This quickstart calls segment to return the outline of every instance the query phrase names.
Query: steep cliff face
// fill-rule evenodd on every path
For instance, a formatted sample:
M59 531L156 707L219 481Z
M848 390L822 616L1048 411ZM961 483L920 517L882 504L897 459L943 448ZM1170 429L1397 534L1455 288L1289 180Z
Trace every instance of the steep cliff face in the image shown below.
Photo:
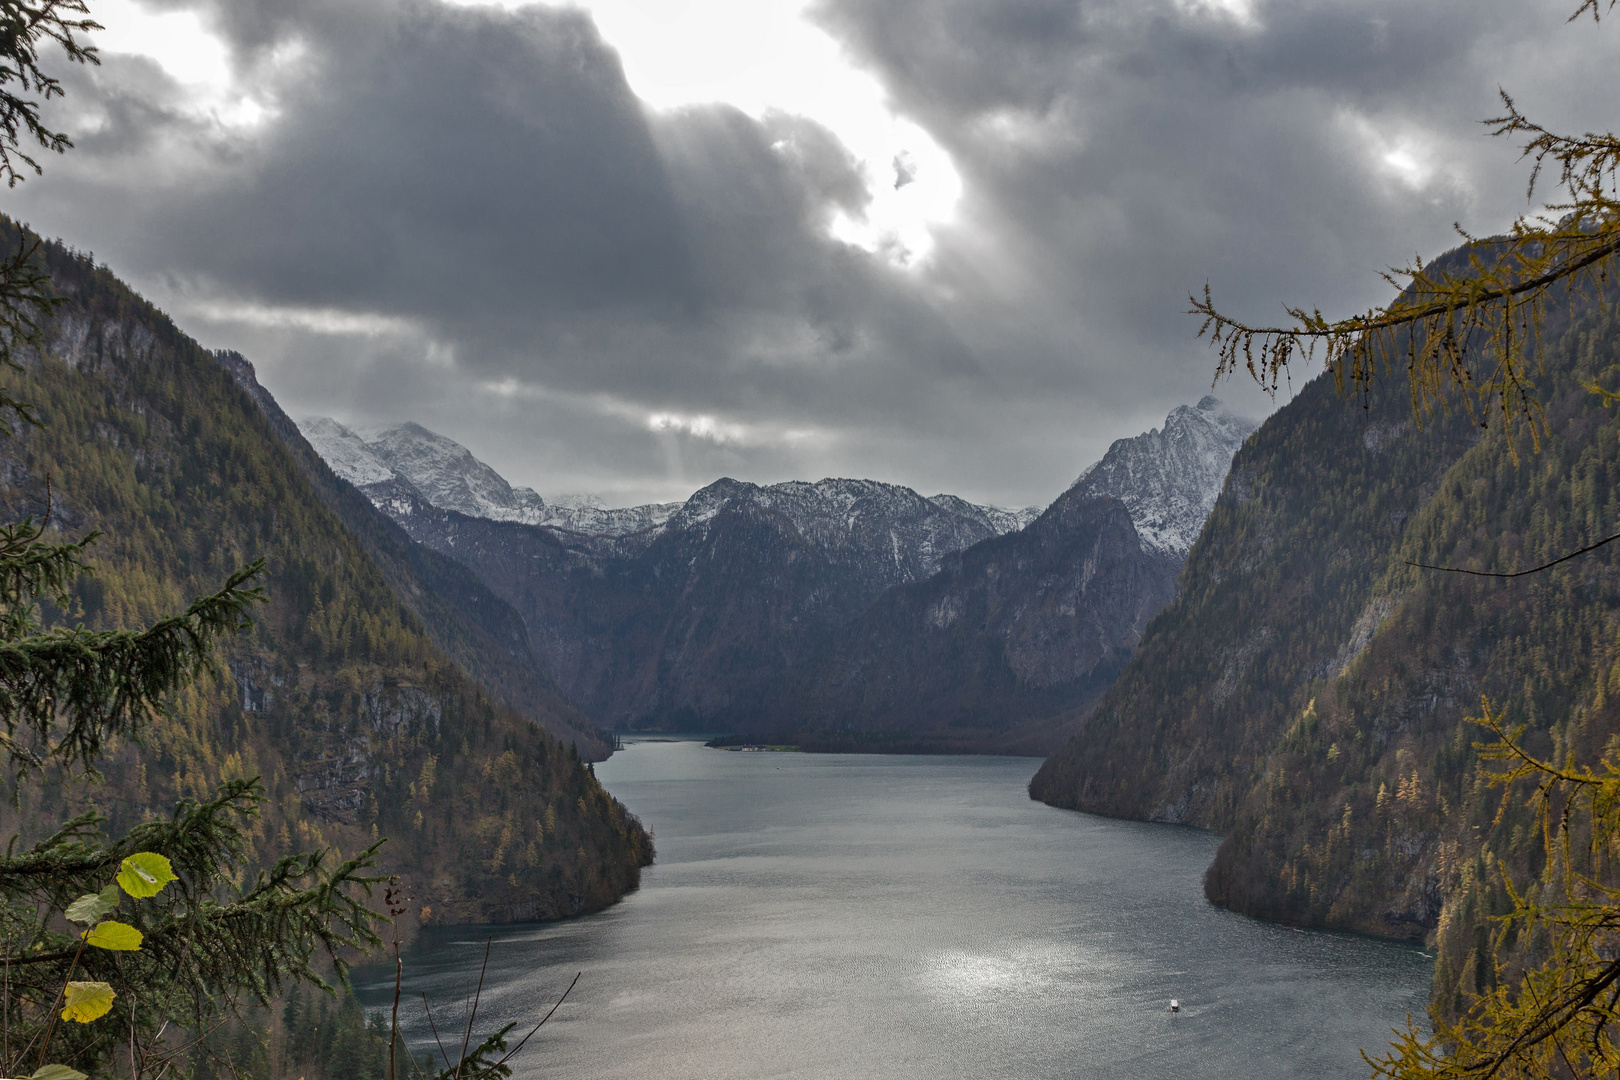
M0 505L10 517L42 511L49 476L55 525L71 534L97 527L107 534L94 550L95 577L79 581L70 609L49 616L102 628L136 626L178 609L252 557L267 556L269 604L260 609L253 632L225 649L223 678L191 688L151 724L143 746L125 746L106 768L108 783L86 790L59 781L21 786L6 824L33 836L87 801L106 812L115 830L171 809L177 799L204 794L223 777L262 776L270 797L254 835L255 855L267 860L288 851L330 844L350 852L385 835L384 870L405 876L427 921L462 921L556 916L601 907L633 887L651 852L650 838L569 747L489 696L430 640L417 613L391 589L389 575L317 493L265 414L217 361L102 269L54 244L42 256L67 303L48 328L46 348L14 382L18 397L37 404L46 424L0 442ZM492 641L515 642L495 621L479 629ZM17 242L8 222L0 241Z
M1613 452L1620 422L1582 387L1620 363L1620 322L1612 308L1588 310L1573 327L1559 316L1543 334L1548 431L1539 451L1522 440L1516 462L1499 430L1479 431L1459 409L1415 424L1403 386L1345 403L1320 379L1272 418L1240 452L1219 503L1180 580L1178 599L1151 624L1137 655L1080 732L1036 774L1030 793L1055 804L1110 814L1202 824L1227 834L1206 882L1210 898L1244 911L1290 922L1429 938L1438 944L1437 1002L1449 1009L1484 970L1481 927L1502 894L1486 884L1501 858L1523 879L1540 872L1537 837L1524 800L1491 788L1473 745L1484 733L1466 721L1486 694L1513 724L1524 723L1531 751L1593 758L1620 727L1615 695L1620 636L1620 564L1608 547L1528 578L1495 580L1418 569L1413 562L1498 571L1532 566L1611 534L1620 518L1620 469Z
M1046 802L1112 815L1185 822L1223 830L1249 783L1248 770L1305 701L1313 682L1328 675L1345 647L1406 524L1432 494L1441 475L1472 443L1472 427L1459 411L1420 428L1411 421L1409 399L1399 391L1375 395L1363 410L1341 402L1329 380L1317 379L1259 429L1237 454L1218 502L1180 577L1178 599L1150 624L1136 657L1098 706L1081 733L1041 769L1030 790Z

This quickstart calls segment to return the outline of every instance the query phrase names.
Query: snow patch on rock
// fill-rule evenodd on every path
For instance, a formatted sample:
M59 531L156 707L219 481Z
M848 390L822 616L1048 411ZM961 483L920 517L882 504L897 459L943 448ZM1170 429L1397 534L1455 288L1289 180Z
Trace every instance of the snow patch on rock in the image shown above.
M1218 399L1207 395L1195 406L1179 406L1168 415L1163 428L1114 442L1104 457L1084 471L1070 490L1083 487L1085 494L1113 496L1124 502L1146 548L1184 558L1213 510L1238 448L1257 426L1254 421L1229 413Z
M1040 508L1011 509L978 505L948 494L924 498L910 488L868 480L826 479L813 483L795 480L766 487L725 478L695 493L688 501L608 509L593 495L569 495L547 502L530 488L514 487L460 444L412 422L373 431L355 431L328 417L302 420L300 430L335 473L359 487L378 507L397 519L410 513L413 499L472 517L542 526L597 537L653 536L667 529L699 529L723 510L747 508L781 515L805 538L830 547L859 545L883 529L894 533L886 545L895 561L933 570L940 558L980 540L1018 530L1040 515Z
M576 496L568 503L547 504L532 488L512 487L501 475L458 443L412 422L373 431L355 431L330 418L311 418L298 422L301 432L337 475L359 487L379 508L396 517L408 512L409 494L435 507L482 519L546 526L597 536L620 536L662 524L684 504L677 502L607 510L596 501Z

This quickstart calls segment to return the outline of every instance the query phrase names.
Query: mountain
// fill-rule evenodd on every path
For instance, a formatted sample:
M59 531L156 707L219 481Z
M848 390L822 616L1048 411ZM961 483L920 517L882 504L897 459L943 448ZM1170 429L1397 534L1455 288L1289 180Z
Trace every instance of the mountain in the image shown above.
M224 365L89 258L47 243L39 256L65 303L47 322L43 353L30 356L8 389L37 406L44 423L0 442L0 511L13 518L50 509L52 527L70 535L104 530L91 556L97 573L76 582L67 608L47 607L46 618L98 628L136 627L179 609L254 556L266 556L269 603L259 608L252 631L223 648L220 679L203 679L150 721L142 745L124 744L103 766L106 782L86 788L59 776L10 784L0 824L31 838L90 804L105 814L113 831L170 811L178 800L204 794L225 777L262 776L269 795L253 833L253 858L265 863L291 850L332 846L351 853L385 835L382 872L400 874L416 899L410 917L429 922L499 921L564 915L606 906L633 887L653 852L650 837L569 746L492 696L434 642L423 622L435 609L421 597L408 604L392 584L412 568L438 566L453 581L460 568L399 553L400 565L385 570L321 495L266 413ZM461 624L497 649L515 647L514 629L495 618ZM20 229L0 220L0 243L17 245ZM566 728L579 717L570 711L551 721Z
M1150 624L1137 654L1082 727L1031 781L1031 795L1052 804L1112 815L1196 824L1225 835L1205 883L1210 899L1244 912L1287 922L1425 939L1437 949L1435 1003L1448 1013L1491 980L1488 919L1506 904L1498 867L1531 884L1544 869L1529 791L1493 788L1475 744L1489 735L1468 721L1486 696L1534 754L1594 762L1620 731L1620 553L1607 546L1525 578L1496 579L1422 569L1413 563L1505 572L1535 566L1610 536L1620 518L1619 419L1582 385L1610 378L1620 355L1620 315L1613 304L1585 303L1570 311L1553 304L1537 350L1546 426L1538 449L1521 429L1513 449L1498 423L1482 430L1459 405L1415 421L1407 388L1396 379L1353 402L1341 400L1326 376L1312 381L1246 443L1179 581L1177 599Z
M1179 406L1168 415L1163 427L1132 438L1117 440L1104 457L1081 474L1072 488L1092 497L1112 496L1124 503L1146 549L1184 559L1212 512L1230 468L1234 453L1256 426L1254 422L1227 412L1217 398L1207 395L1194 406Z
M541 662L568 698L605 725L715 728L774 733L808 745L1043 751L1054 746L1055 732L1105 688L1133 650L1149 618L1169 601L1186 546L1217 494L1231 455L1253 426L1210 398L1172 411L1162 428L1119 441L1046 512L1005 510L873 481L840 479L759 486L725 478L674 506L614 512L626 528L561 527L560 509L524 495L454 442L409 424L366 438L328 419L305 422L304 431L329 462L422 544L461 561L522 614Z
M831 636L750 726L811 747L1050 753L1074 720L1109 685L1133 652L1150 619L1170 601L1187 550L1219 492L1234 453L1255 424L1227 413L1215 398L1209 397L1171 412L1163 428L1114 442L1105 456L1027 528L952 553L928 579L890 588L857 618Z
M505 479L459 444L412 422L386 428L366 437L328 417L303 420L300 430L335 473L359 488L379 507L396 516L407 516L420 504L486 520L522 523L590 536L615 538L659 529L687 504L674 502L615 509L604 508L596 498L578 496L548 504L530 488L512 488ZM860 501L887 490L912 492L875 482L826 480L818 484L791 482L760 489L759 498L804 522L842 512ZM996 534L1021 528L1039 514L1038 507L1013 510L975 504L943 493L930 499L947 519L961 519ZM688 524L706 510L698 508L686 518ZM931 537L919 534L921 542L932 543Z
M740 723L777 692L782 679L824 634L859 614L887 588L934 574L944 557L1017 522L1017 516L951 500L931 500L902 487L857 479L761 486L724 478L696 493L663 523L617 537L590 536L561 529L477 518L438 508L419 498L394 498L383 506L413 538L462 562L521 613L540 659L570 700L604 725L711 727Z
M549 505L530 488L513 488L503 477L461 445L412 422L384 429L368 439L329 418L312 418L299 425L304 436L337 475L355 485L380 507L394 507L404 514L415 500L472 517L552 527L597 536L619 536L661 524L680 508L680 503L653 504L611 511L591 505Z

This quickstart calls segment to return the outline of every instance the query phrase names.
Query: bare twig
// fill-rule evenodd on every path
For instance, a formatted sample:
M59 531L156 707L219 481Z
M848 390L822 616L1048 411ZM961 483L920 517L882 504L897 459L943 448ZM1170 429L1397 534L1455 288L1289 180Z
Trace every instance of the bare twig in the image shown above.
M500 1059L496 1064L502 1065L520 1051L532 1035L536 1033L552 1016L566 999L577 984L583 972L578 972L558 1000L541 1020L518 1043L515 1047Z
M487 969L487 964L492 946L493 938L486 939L486 951L471 1009L465 1026L463 1046L461 1050L461 1056L456 1065L454 1080L460 1080L462 1070L464 1066L471 1033L476 1016Z
M423 992L422 997L427 1018L446 1069L451 1068L447 1053L444 1048L431 1013L431 1009L427 995Z

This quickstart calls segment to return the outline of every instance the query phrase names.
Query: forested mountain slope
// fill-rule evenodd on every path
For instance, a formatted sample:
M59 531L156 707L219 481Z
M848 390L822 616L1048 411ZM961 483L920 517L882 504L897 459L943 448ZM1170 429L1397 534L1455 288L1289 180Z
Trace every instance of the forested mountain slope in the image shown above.
M41 256L67 302L46 328L46 348L16 380L17 397L37 404L45 425L0 442L0 501L9 515L43 514L50 479L52 526L72 536L93 528L106 531L94 552L97 576L79 582L72 610L48 615L101 627L136 626L176 610L253 557L267 556L270 603L260 609L253 634L227 645L225 679L200 683L152 723L144 747L124 746L105 767L108 781L83 793L107 814L115 831L208 791L224 776L262 775L269 793L254 852L262 859L324 843L350 851L385 835L384 868L404 876L424 919L437 922L548 917L601 907L634 886L652 851L649 837L570 748L490 696L438 647L358 539L322 501L258 407L217 361L111 275L58 245L46 245ZM68 787L59 778L19 790L9 824L32 835L55 825L70 804ZM6 221L0 243L16 245L17 229Z
M1313 381L1245 446L1180 580L1180 598L1151 624L1141 649L1085 727L1032 780L1031 794L1054 804L1109 814L1201 824L1227 834L1206 883L1210 898L1247 912L1296 923L1438 939L1437 1000L1450 1009L1458 990L1487 984L1482 917L1506 899L1481 860L1501 856L1522 875L1539 872L1529 809L1490 786L1472 744L1486 733L1464 720L1487 694L1513 724L1526 724L1532 752L1593 760L1620 729L1620 554L1609 546L1525 579L1487 579L1414 568L1413 561L1496 571L1530 567L1611 534L1620 522L1620 418L1579 384L1612 381L1620 356L1620 319L1614 307L1587 306L1573 325L1556 313L1545 329L1541 354L1548 432L1539 452L1521 437L1516 463L1500 430L1478 431L1457 409L1416 426L1405 389L1394 381L1366 400L1340 400L1325 377Z
M535 655L521 616L461 563L411 539L408 534L350 483L336 475L256 378L252 365L238 353L222 352L215 356L259 406L286 449L304 470L320 500L364 546L384 574L395 595L415 613L431 639L503 703L534 720L589 760L603 760L611 752L608 738L563 698Z

